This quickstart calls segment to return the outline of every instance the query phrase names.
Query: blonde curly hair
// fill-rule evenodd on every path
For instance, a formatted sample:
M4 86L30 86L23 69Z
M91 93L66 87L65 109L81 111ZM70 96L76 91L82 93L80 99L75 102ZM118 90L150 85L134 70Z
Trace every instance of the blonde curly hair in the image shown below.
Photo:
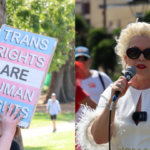
M137 36L142 36L150 38L150 24L143 22L138 22L138 20L137 18L135 23L132 23L128 24L126 28L121 31L120 36L118 39L116 39L117 44L115 48L116 55L117 54L120 58L121 60L120 61L122 65L123 69L122 71L123 71L124 73L126 64L124 60L124 56L126 56L126 51L129 47L130 42L132 38L132 37Z

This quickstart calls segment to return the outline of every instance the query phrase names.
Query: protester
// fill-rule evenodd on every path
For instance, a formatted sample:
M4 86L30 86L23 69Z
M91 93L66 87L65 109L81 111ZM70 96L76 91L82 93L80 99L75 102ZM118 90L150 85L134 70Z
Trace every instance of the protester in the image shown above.
M88 93L86 93L80 86L80 82L79 84L80 80L78 79L85 79L87 75L87 72L84 64L78 61L75 61L75 116L77 112L80 107L80 105L86 105L91 108L94 109L96 108L97 104L94 100L89 97ZM81 150L81 147L80 146L76 144L75 146L75 150ZM77 141L76 137L75 140L76 141Z
M80 86L80 80L77 79L82 79L86 78L87 74L87 72L84 64L80 62L76 61L75 62L75 112L76 114L81 104L89 106L94 109L96 108L97 104L94 100L90 98L88 93L83 90Z
M102 94L106 87L107 88L112 82L112 81L108 75L101 71L94 70L90 69L90 68L92 64L92 60L89 49L87 47L79 46L80 47L76 47L75 52L75 60L83 63L85 66L87 73L87 77L86 75L85 79L80 80L80 85L84 91L86 91L93 100L97 103L99 102L100 95ZM80 115L82 112L82 107L81 105L77 113L75 118L77 123L79 121Z
M19 133L19 128L17 127L17 123L20 121L23 116L22 114L18 115L20 116L16 118L16 117L18 114L20 110L20 108L18 108L12 115L12 112L15 106L14 104L10 106L10 108L8 111L8 104L6 104L4 110L2 118L2 121L0 123L0 136L1 134L0 141L0 150L20 150L19 145L14 141L13 140L14 136Z
M84 110L84 114L81 116L82 120L77 125L77 134L78 144L80 144L83 149L89 150L94 149L92 150L104 149L104 143L108 142L108 135L109 112L111 101L117 90L121 92L119 96L113 105L112 115L111 120L111 133L110 131L111 139L111 146L112 150L136 150L140 149L142 150L146 150L150 149L149 138L150 140L150 129L149 131L150 121L149 117L150 115L150 108L149 110L150 102L150 47L150 24L142 22L138 22L130 24L122 31L118 40L117 40L117 45L115 49L118 56L120 56L124 72L125 67L132 66L136 67L136 74L128 83L124 76L119 77L119 78L115 83L110 85L104 92L101 96L100 101L96 110L92 111L85 107ZM136 119L132 117L135 112L143 113L145 120L141 121L140 118L140 114ZM147 113L147 118L145 114Z
M59 102L56 98L56 94L54 93L51 94L51 99L48 100L46 110L47 108L46 113L48 114L49 112L50 116L50 117L53 122L53 132L56 132L56 119L59 112L59 115L61 115L61 110Z

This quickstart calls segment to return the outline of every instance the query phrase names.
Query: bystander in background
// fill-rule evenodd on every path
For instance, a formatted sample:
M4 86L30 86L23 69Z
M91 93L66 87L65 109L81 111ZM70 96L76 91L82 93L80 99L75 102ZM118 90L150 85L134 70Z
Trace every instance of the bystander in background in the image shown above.
M107 88L112 82L112 81L109 76L105 73L104 72L90 69L90 68L92 64L92 60L89 49L87 47L79 46L75 48L75 60L80 62L84 64L86 68L87 73L87 77L84 79L80 80L80 85L83 90L87 92L92 99L97 103L99 102L100 95L102 94L106 87ZM77 113L76 114L75 121L78 122L80 117L80 113L82 112L82 107L81 105Z
M48 100L46 110L47 115L49 112L50 116L50 117L53 122L53 132L56 132L56 119L59 112L59 115L61 115L61 110L59 102L56 98L56 94L54 93L51 94L51 99Z

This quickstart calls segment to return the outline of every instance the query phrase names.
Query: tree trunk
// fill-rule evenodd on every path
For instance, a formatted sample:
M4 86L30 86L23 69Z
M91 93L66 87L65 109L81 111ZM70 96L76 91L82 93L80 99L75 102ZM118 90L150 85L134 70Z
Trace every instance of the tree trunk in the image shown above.
M74 65L70 65L71 59L73 58L71 58L65 63L67 64L63 65L62 66L59 70L59 72L53 71L55 72L52 72L51 80L48 92L46 97L45 102L46 104L47 100L51 97L51 95L53 92L56 93L56 98L60 101L58 102L64 103L65 101L65 103L73 101L75 101L75 72L74 73L75 68Z
M2 25L2 24L6 24L6 1L4 0L0 0L0 29Z
M0 29L2 25L2 24L6 24L6 0L0 0ZM20 150L24 150L22 140L21 131L19 136L14 138L14 139L19 145L20 146Z

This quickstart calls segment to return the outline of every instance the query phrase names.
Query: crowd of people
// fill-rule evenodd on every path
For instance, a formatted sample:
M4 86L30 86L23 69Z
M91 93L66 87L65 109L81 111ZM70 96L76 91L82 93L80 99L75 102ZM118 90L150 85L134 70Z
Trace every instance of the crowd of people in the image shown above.
M109 132L110 132L111 146L112 150L149 150L150 146L149 142L150 136L150 132L149 128L150 122L150 108L149 110L150 102L149 98L150 92L150 24L136 21L135 23L130 23L126 28L122 30L118 39L116 40L117 44L115 48L115 52L120 58L122 65L122 70L124 73L128 66L132 66L136 68L136 75L128 82L125 76L120 76L117 81L113 82L107 74L101 71L93 70L90 69L92 63L92 59L88 48L83 46L76 47L75 52L75 110L76 142L76 150L108 150ZM21 114L16 118L20 110L20 108L13 112L15 105L8 106L6 103L1 119L0 126L0 149L5 150L20 150L19 146L13 139L19 132L19 128L17 124L21 119L24 116ZM46 113L50 114L50 117L53 122L53 132L56 132L56 120L58 113L61 115L61 110L59 102L56 98L56 94L52 93L51 97L48 101L46 109L47 109ZM112 100L117 91L121 92L112 105ZM112 112L110 126L110 131L108 129L109 125L110 109ZM137 117L134 117L135 113Z
M93 70L90 69L90 68L92 64L92 60L89 49L88 48L83 46L78 46L80 47L76 47L75 52L75 66L76 64L75 70L76 76L75 74L76 80L76 85L77 87L75 95L76 108L75 113L75 124L79 123L81 118L80 117L84 108L82 107L86 105L93 109L96 109L97 105L98 105L100 96L103 92L112 82L112 81L108 75L101 71ZM81 146L76 143L76 146L75 145L76 150L81 150ZM76 137L76 142L79 140ZM80 71L79 69L80 67ZM83 75L84 73L84 77Z

